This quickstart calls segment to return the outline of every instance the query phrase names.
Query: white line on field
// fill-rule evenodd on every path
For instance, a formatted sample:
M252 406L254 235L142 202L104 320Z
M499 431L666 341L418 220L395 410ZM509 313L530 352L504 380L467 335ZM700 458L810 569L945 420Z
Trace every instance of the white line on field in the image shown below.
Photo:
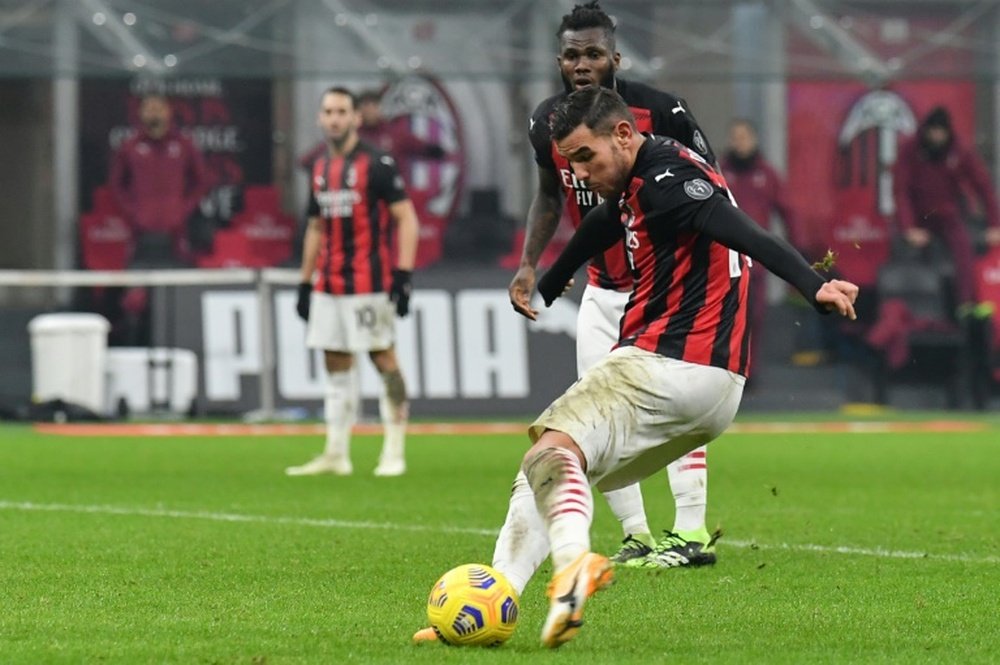
M498 530L464 527L421 525L406 525L382 522L358 521L297 517L288 517L195 511L186 511L155 508L135 508L100 505L44 504L29 502L0 501L0 510L19 511L60 512L128 516L155 517L203 520L221 522L275 524L329 528L386 530L484 535L495 536Z
M203 520L219 522L275 524L337 529L359 529L462 534L495 537L498 531L494 529L440 525L419 525L382 522L257 515L230 513L173 510L158 508L139 508L98 505L59 504L7 501L0 500L0 510L28 512L52 512ZM1000 564L1000 557L944 554L856 547L782 543L768 544L726 538L721 545L754 550L779 550L863 556L898 559L921 559L982 564Z

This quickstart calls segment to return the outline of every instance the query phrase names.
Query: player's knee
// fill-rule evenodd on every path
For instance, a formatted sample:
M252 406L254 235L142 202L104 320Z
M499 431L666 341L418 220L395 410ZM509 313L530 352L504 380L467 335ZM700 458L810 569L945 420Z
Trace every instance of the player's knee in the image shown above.
M527 473L530 468L541 466L545 466L544 461L563 457L565 451L573 455L578 461L582 469L586 471L587 464L581 449L569 435L555 430L547 430L525 454L522 460L521 468Z
M397 359L393 348L384 350L370 351L369 356L378 371L383 374L387 372L395 372L399 370Z
M345 372L351 369L353 365L353 354L331 351L326 351L324 354L325 365L327 372L332 373Z

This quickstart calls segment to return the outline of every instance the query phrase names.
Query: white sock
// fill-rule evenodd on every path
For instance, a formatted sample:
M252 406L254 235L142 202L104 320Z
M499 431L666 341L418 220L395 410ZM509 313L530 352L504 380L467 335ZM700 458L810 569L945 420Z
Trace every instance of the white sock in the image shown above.
M625 536L637 534L649 534L650 532L644 508L643 499L639 483L636 483L620 489L608 491L602 493L614 515L621 524Z
M535 502L535 498L524 472L519 471L513 483L507 516L496 541L492 566L505 576L520 596L528 582L549 553L549 544L545 525L540 516Z
M707 471L706 446L701 446L667 466L668 477L677 508L673 530L679 532L701 530L705 528L707 497Z
M408 402L406 398L405 385L399 369L392 372L383 373L384 390L379 402L380 414L384 430L383 446L380 460L403 460L404 454L405 432L408 419Z
M562 570L582 554L590 550L589 530L593 516L593 499L589 483L578 459L573 453L563 448L555 447L543 449L524 471L534 495L538 511L547 528L555 572Z
M324 406L324 417L327 435L324 455L328 457L349 459L350 455L349 447L351 431L355 421L358 396L358 388L354 378L354 372L348 370L341 372L328 372L326 376Z

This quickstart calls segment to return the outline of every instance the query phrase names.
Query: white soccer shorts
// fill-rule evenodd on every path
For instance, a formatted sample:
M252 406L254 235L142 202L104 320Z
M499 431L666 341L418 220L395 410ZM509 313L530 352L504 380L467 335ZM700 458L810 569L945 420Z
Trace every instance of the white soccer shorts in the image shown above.
M307 328L306 345L310 348L351 353L387 350L393 346L395 335L395 305L391 302L387 293L344 295L335 295L314 291L311 296L310 313Z
M620 328L620 322L630 295L628 291L623 292L606 289L587 284L583 294L578 313L576 342L577 376L582 376L585 371L607 356L618 340Z
M716 438L729 426L738 410L745 380L742 376L721 368L689 363L629 346L615 350L591 369L548 407L529 428L529 437L533 443L549 428L569 435L581 449L587 462L587 476L602 491L618 489L639 481L657 472L676 459Z

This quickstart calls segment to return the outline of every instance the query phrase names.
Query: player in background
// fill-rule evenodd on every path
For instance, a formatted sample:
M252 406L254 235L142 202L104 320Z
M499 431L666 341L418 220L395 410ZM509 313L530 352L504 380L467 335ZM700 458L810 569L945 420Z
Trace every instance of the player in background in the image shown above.
M897 230L908 243L918 248L925 247L936 237L947 249L954 266L954 288L959 317L990 318L993 309L990 303L978 303L975 282L976 252L964 211L978 207L986 219L984 239L989 246L1000 246L1000 205L986 164L972 149L957 140L948 110L941 105L933 109L922 121L915 136L901 146L894 170L893 188L896 205Z
M297 307L298 314L307 322L307 347L323 349L326 373L324 412L327 433L324 453L304 465L286 468L286 474L294 476L327 473L346 475L352 472L349 445L360 393L352 369L354 353L367 352L384 381L385 390L379 405L384 428L384 443L375 476L396 476L405 473L404 442L408 408L405 385L394 350L395 317L408 315L412 269L416 252L418 221L392 157L360 141L358 134L359 120L355 96L346 88L334 87L323 93L318 121L329 149L313 163ZM391 254L393 226L398 234L398 254L394 264Z
M775 168L760 153L758 134L753 124L748 119L737 118L730 123L727 149L719 163L729 189L739 203L740 208L750 217L767 228L771 228L772 213L776 213L784 223L787 239L800 251L805 251L806 247L803 232L788 200L788 190ZM767 272L763 270L752 271L750 290L751 333L751 358L757 358L767 313Z
M515 310L533 321L538 313L530 305L539 258L558 226L564 207L574 226L578 226L584 215L604 201L573 174L568 162L554 148L548 121L554 107L572 91L594 84L616 90L629 105L641 131L672 137L691 147L712 164L717 160L684 100L640 83L627 81L616 76L621 55L616 51L614 22L595 2L575 6L563 19L557 31L560 50L557 60L566 91L543 101L531 116L529 133L538 169L538 187L528 213L526 234L520 266L509 287L510 300ZM666 468L676 507L674 527L656 544L649 528L640 487L635 485L603 493L612 511L622 526L625 538L613 561L625 565L644 565L654 560L662 568L715 563L714 540L706 528L707 490L707 461L705 448L698 448ZM620 242L592 260L577 320L577 369L579 375L607 355L618 338L620 320L632 286L632 275L625 259L625 248ZM493 565L510 558L512 534L501 535Z
M552 268L539 281L538 289L547 306L563 293L576 270L591 258L624 241L635 278L616 347L543 412L528 430L533 445L524 456L503 530L521 532L521 543L543 543L542 552L551 554L554 571L548 590L550 609L540 637L545 646L558 647L579 632L585 600L612 581L611 561L591 551L589 532L593 515L592 485L606 491L637 482L724 432L737 412L747 374L749 337L747 302L750 274L748 256L794 286L821 312L834 311L853 320L858 287L844 280L825 281L789 243L761 227L731 203L722 175L694 151L671 139L641 134L626 102L611 89L591 87L572 93L555 108L550 125L559 154L569 160L576 178L606 199L604 214L589 214ZM514 570L533 574L543 559L522 544ZM520 590L525 581L511 579Z

